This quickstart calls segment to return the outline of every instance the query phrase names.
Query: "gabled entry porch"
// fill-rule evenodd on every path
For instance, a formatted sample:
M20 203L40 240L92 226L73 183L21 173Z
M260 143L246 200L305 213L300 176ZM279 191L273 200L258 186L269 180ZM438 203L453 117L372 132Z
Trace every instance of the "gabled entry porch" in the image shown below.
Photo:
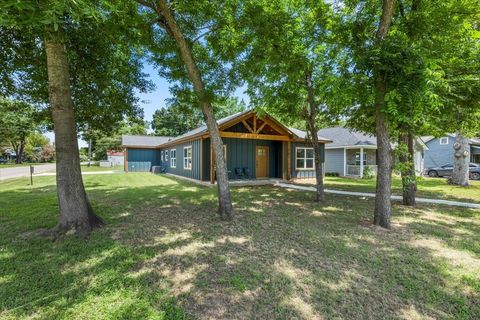
M224 145L224 153L226 160L229 180L267 179L273 178L289 180L291 173L291 165L290 152L292 143L295 139L293 133L273 119L267 115L263 117L258 117L256 113L250 112L238 118L233 119L224 123L219 126L220 132ZM212 148L209 147L210 139L205 136L209 157L208 156L210 182L214 183L216 179L215 170L215 161Z

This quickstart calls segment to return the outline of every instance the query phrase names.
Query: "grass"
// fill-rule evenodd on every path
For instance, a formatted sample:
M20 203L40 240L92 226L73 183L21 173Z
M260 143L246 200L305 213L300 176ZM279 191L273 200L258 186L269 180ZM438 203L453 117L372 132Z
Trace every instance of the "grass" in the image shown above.
M476 181L470 180L470 186L466 188L447 184L447 180L444 178L431 178L419 177L417 183L418 190L417 195L419 197L445 199L470 202L480 202L480 181ZM370 179L348 178L341 177L325 177L325 188L348 191L371 192L375 192L376 179ZM398 176L394 176L392 184L392 192L397 195L402 195L402 184L401 180Z
M96 165L86 166L88 165L82 165L81 168L82 172L86 172L105 171L118 171L123 172L124 169L123 166L104 167L103 167Z
M87 242L72 237L53 242L24 235L30 231L55 225L57 212L54 177L38 177L35 187L29 187L27 179L6 180L0 187L0 319L179 319L200 318L245 319L312 319L329 318L362 319L371 318L402 319L479 319L480 310L480 211L440 206L420 206L414 209L394 205L393 230L387 231L370 226L373 200L329 195L323 205L312 202L312 194L271 187L236 188L232 190L237 216L233 222L221 222L216 215L215 189L150 174L84 175L88 194L95 208L109 223L105 228L95 231Z

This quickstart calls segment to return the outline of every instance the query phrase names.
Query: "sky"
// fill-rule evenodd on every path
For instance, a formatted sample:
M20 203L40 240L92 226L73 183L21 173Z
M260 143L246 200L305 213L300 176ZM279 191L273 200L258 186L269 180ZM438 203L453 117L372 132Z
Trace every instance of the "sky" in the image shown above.
M144 111L144 120L151 122L154 113L157 109L164 108L166 105L165 100L172 97L169 91L169 84L167 80L159 76L153 65L146 63L144 65L143 72L149 75L149 79L155 84L155 89L147 93L137 93L137 95L140 99L140 105ZM238 88L233 95L242 99L248 106L250 99L244 92L246 88ZM54 140L54 136L53 132L47 132L45 135L53 142ZM87 143L79 138L79 147L86 147Z

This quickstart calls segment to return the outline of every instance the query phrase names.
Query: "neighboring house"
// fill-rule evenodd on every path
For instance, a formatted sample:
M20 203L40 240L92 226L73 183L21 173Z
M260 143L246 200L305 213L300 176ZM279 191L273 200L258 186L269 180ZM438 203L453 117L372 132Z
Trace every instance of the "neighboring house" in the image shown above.
M224 146L229 179L250 179L279 178L288 180L293 178L314 177L314 160L313 149L305 139L306 135L303 131L288 128L267 114L260 118L254 111L246 111L221 119L217 121ZM175 138L146 136L123 136L123 145L125 149L125 171L150 171L152 166L163 166L167 173L202 181L215 182L215 172L213 151L210 144L210 138L207 127L204 125ZM331 141L319 136L323 158L324 144Z
M454 163L454 149L453 147L456 141L456 136L453 134L448 134L444 136L437 138L433 136L426 136L421 138L425 143L429 149L425 153L425 168L434 167L439 167L445 165ZM474 138L469 140L470 152L470 162L480 163L480 138Z
M325 128L318 131L318 135L333 141L325 147L325 169L326 173L336 173L342 176L352 176L363 177L366 166L376 173L377 169L377 144L376 137L368 134L340 126L335 127ZM414 159L416 172L420 175L423 171L423 154L426 147L420 138L415 140L415 152Z
M120 151L113 151L109 150L111 151L107 151L107 161L113 166L118 166L123 165L125 160L124 157L124 152Z

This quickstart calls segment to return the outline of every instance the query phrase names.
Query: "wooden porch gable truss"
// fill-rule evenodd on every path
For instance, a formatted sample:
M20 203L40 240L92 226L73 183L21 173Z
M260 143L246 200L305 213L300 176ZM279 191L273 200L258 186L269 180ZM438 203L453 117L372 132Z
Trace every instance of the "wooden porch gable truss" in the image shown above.
M250 112L239 118L234 119L219 126L221 137L231 138L250 139L270 140L279 141L291 141L295 138L292 133L282 125L267 115L261 118L257 116L254 112ZM244 132L240 132L230 131L231 128L239 125L242 127Z

